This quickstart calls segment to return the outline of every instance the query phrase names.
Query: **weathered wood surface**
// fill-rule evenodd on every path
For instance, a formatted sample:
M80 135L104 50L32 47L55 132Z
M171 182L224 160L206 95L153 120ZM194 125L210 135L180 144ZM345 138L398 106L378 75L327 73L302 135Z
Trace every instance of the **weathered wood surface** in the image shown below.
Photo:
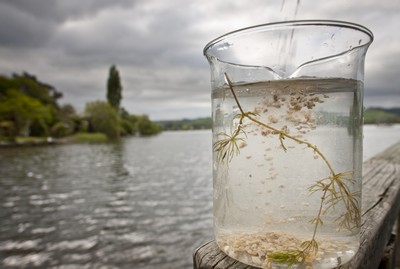
M365 162L363 166L362 212L361 246L355 257L348 263L339 267L341 269L377 269L385 253L385 249L391 236L393 227L400 213L400 142ZM194 269L255 269L255 267L249 266L239 262L227 256L219 249L214 241L210 241L196 249L193 256L194 264Z

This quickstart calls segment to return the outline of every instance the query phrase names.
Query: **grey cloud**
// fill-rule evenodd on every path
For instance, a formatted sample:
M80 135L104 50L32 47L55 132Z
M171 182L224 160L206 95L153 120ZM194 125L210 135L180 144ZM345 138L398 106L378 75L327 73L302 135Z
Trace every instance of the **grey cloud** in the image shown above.
M30 1L22 0L2 0L1 5L2 7L7 6L13 7L21 12L27 13L34 17L43 19L47 21L62 22L70 18L77 18L87 16L92 16L103 10L114 7L119 7L128 8L134 5L136 1L128 0L115 0L111 1L107 0L87 0L83 1L79 0L70 0L66 1L62 0L28 0Z
M0 3L0 44L3 46L13 46L25 48L34 47L46 44L62 23L71 18L78 18L88 16L92 16L101 11L114 6L127 8L133 5L134 1L124 0L115 1L101 0L87 0L83 1L77 0L60 1L48 0L2 0Z
M50 19L56 21L56 18L60 18L60 14L56 14L57 6L57 2L50 0L33 0L29 1L21 0L2 0L0 4L2 10L7 8L10 13L10 17L15 16L17 20L21 14L25 14L35 18L39 18L43 20L47 20Z
M132 11L133 15L127 13L117 20L108 18L99 18L96 23L88 23L76 28L72 27L61 28L51 43L53 47L62 47L66 54L72 57L76 57L77 61L88 59L85 64L92 63L93 66L101 62L110 62L113 60L123 64L134 64L138 65L143 64L150 65L162 61L174 60L178 62L180 57L183 62L187 59L191 61L190 56L182 59L182 53L188 55L187 51L188 43L191 38L191 33L187 32L187 27L190 23L190 18L181 13L171 9L167 11L152 12L148 15L150 22L144 31L131 26L134 24L141 25L141 20L134 17L135 11ZM156 20L162 16L163 20Z
M87 102L105 98L105 85L110 65L117 64L124 88L122 105L133 113L145 113L156 119L190 117L210 115L210 76L207 62L201 53L204 45L212 39L229 31L252 25L287 19L294 19L295 5L286 5L281 9L282 1L255 0L250 2L232 1L220 1L148 0L144 1L122 0L115 1L105 0L0 0L0 73L28 71L36 74L38 78L55 86L64 93L61 103L72 103L81 110ZM314 19L318 18L348 20L363 24L375 32L376 39L367 54L365 91L366 104L378 102L389 104L384 100L398 100L400 82L397 74L400 68L398 47L400 39L397 29L392 27L399 18L400 11L396 0L390 0L378 3L372 0L355 3L344 0L316 4L311 1L302 1L298 7L297 19Z
M3 3L0 3L0 42L1 46L18 47L26 48L31 47L36 47L45 43L56 29L55 25L30 14Z

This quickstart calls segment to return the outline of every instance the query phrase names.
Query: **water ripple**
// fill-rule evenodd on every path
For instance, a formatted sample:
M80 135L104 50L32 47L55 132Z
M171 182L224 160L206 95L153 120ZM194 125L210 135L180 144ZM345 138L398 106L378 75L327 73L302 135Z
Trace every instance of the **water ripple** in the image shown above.
M23 268L32 269L46 268L59 269L155 269L187 269L192 267L192 250L212 237L212 223L211 136L210 131L198 132L167 132L157 137L143 138L129 138L118 144L61 145L52 147L1 148L0 157L0 242L0 268L9 269Z
M37 239L37 240L14 241L6 241L1 243L0 246L0 251L4 251L21 250L37 250L39 247L42 240L41 239Z
M88 250L92 248L98 243L97 236L93 236L88 238L75 240L62 241L60 242L48 244L47 248L49 251L58 250L63 250L61 251L68 250L80 251L83 250Z
M24 255L13 255L6 257L3 261L3 265L8 267L19 268L17 267L24 268L30 266L38 267L43 265L45 263L50 260L51 255L47 253L41 252L43 253L39 253Z

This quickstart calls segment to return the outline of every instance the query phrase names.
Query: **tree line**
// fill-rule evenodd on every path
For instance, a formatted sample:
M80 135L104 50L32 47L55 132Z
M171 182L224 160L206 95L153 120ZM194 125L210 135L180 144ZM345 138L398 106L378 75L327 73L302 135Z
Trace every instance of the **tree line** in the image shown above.
M153 135L161 132L161 127L150 120L147 115L138 115L130 114L127 110L120 106L122 98L122 87L119 72L114 64L110 67L106 90L106 100L100 100L87 103L83 113L78 113L72 104L59 105L59 100L64 95L53 86L38 80L35 76L25 72L20 75L16 73L9 77L0 75L0 140L15 141L19 137L45 137L64 138L71 137L77 134L102 134L109 140L116 140L122 136L133 135Z
M400 123L400 109L399 107L395 108L388 108L372 107L367 109L366 109L364 113L364 123L367 124L396 124Z
M173 131L178 130L198 130L211 129L212 127L212 118L210 117L205 117L203 118L189 119L175 120L171 120L157 121L157 124L161 126L163 130Z

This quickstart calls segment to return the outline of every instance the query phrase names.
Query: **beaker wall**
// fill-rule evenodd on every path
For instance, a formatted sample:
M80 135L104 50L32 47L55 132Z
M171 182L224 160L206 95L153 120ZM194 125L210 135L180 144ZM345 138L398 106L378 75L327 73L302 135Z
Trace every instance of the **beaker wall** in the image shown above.
M209 43L204 51L211 65L213 127L214 207L214 226L217 245L228 255L245 263L264 268L285 268L289 264L296 268L311 266L315 268L332 268L350 260L358 249L361 215L362 123L364 59L366 51L372 39L372 34L361 26L345 23L322 21L300 21L258 26L231 33Z

